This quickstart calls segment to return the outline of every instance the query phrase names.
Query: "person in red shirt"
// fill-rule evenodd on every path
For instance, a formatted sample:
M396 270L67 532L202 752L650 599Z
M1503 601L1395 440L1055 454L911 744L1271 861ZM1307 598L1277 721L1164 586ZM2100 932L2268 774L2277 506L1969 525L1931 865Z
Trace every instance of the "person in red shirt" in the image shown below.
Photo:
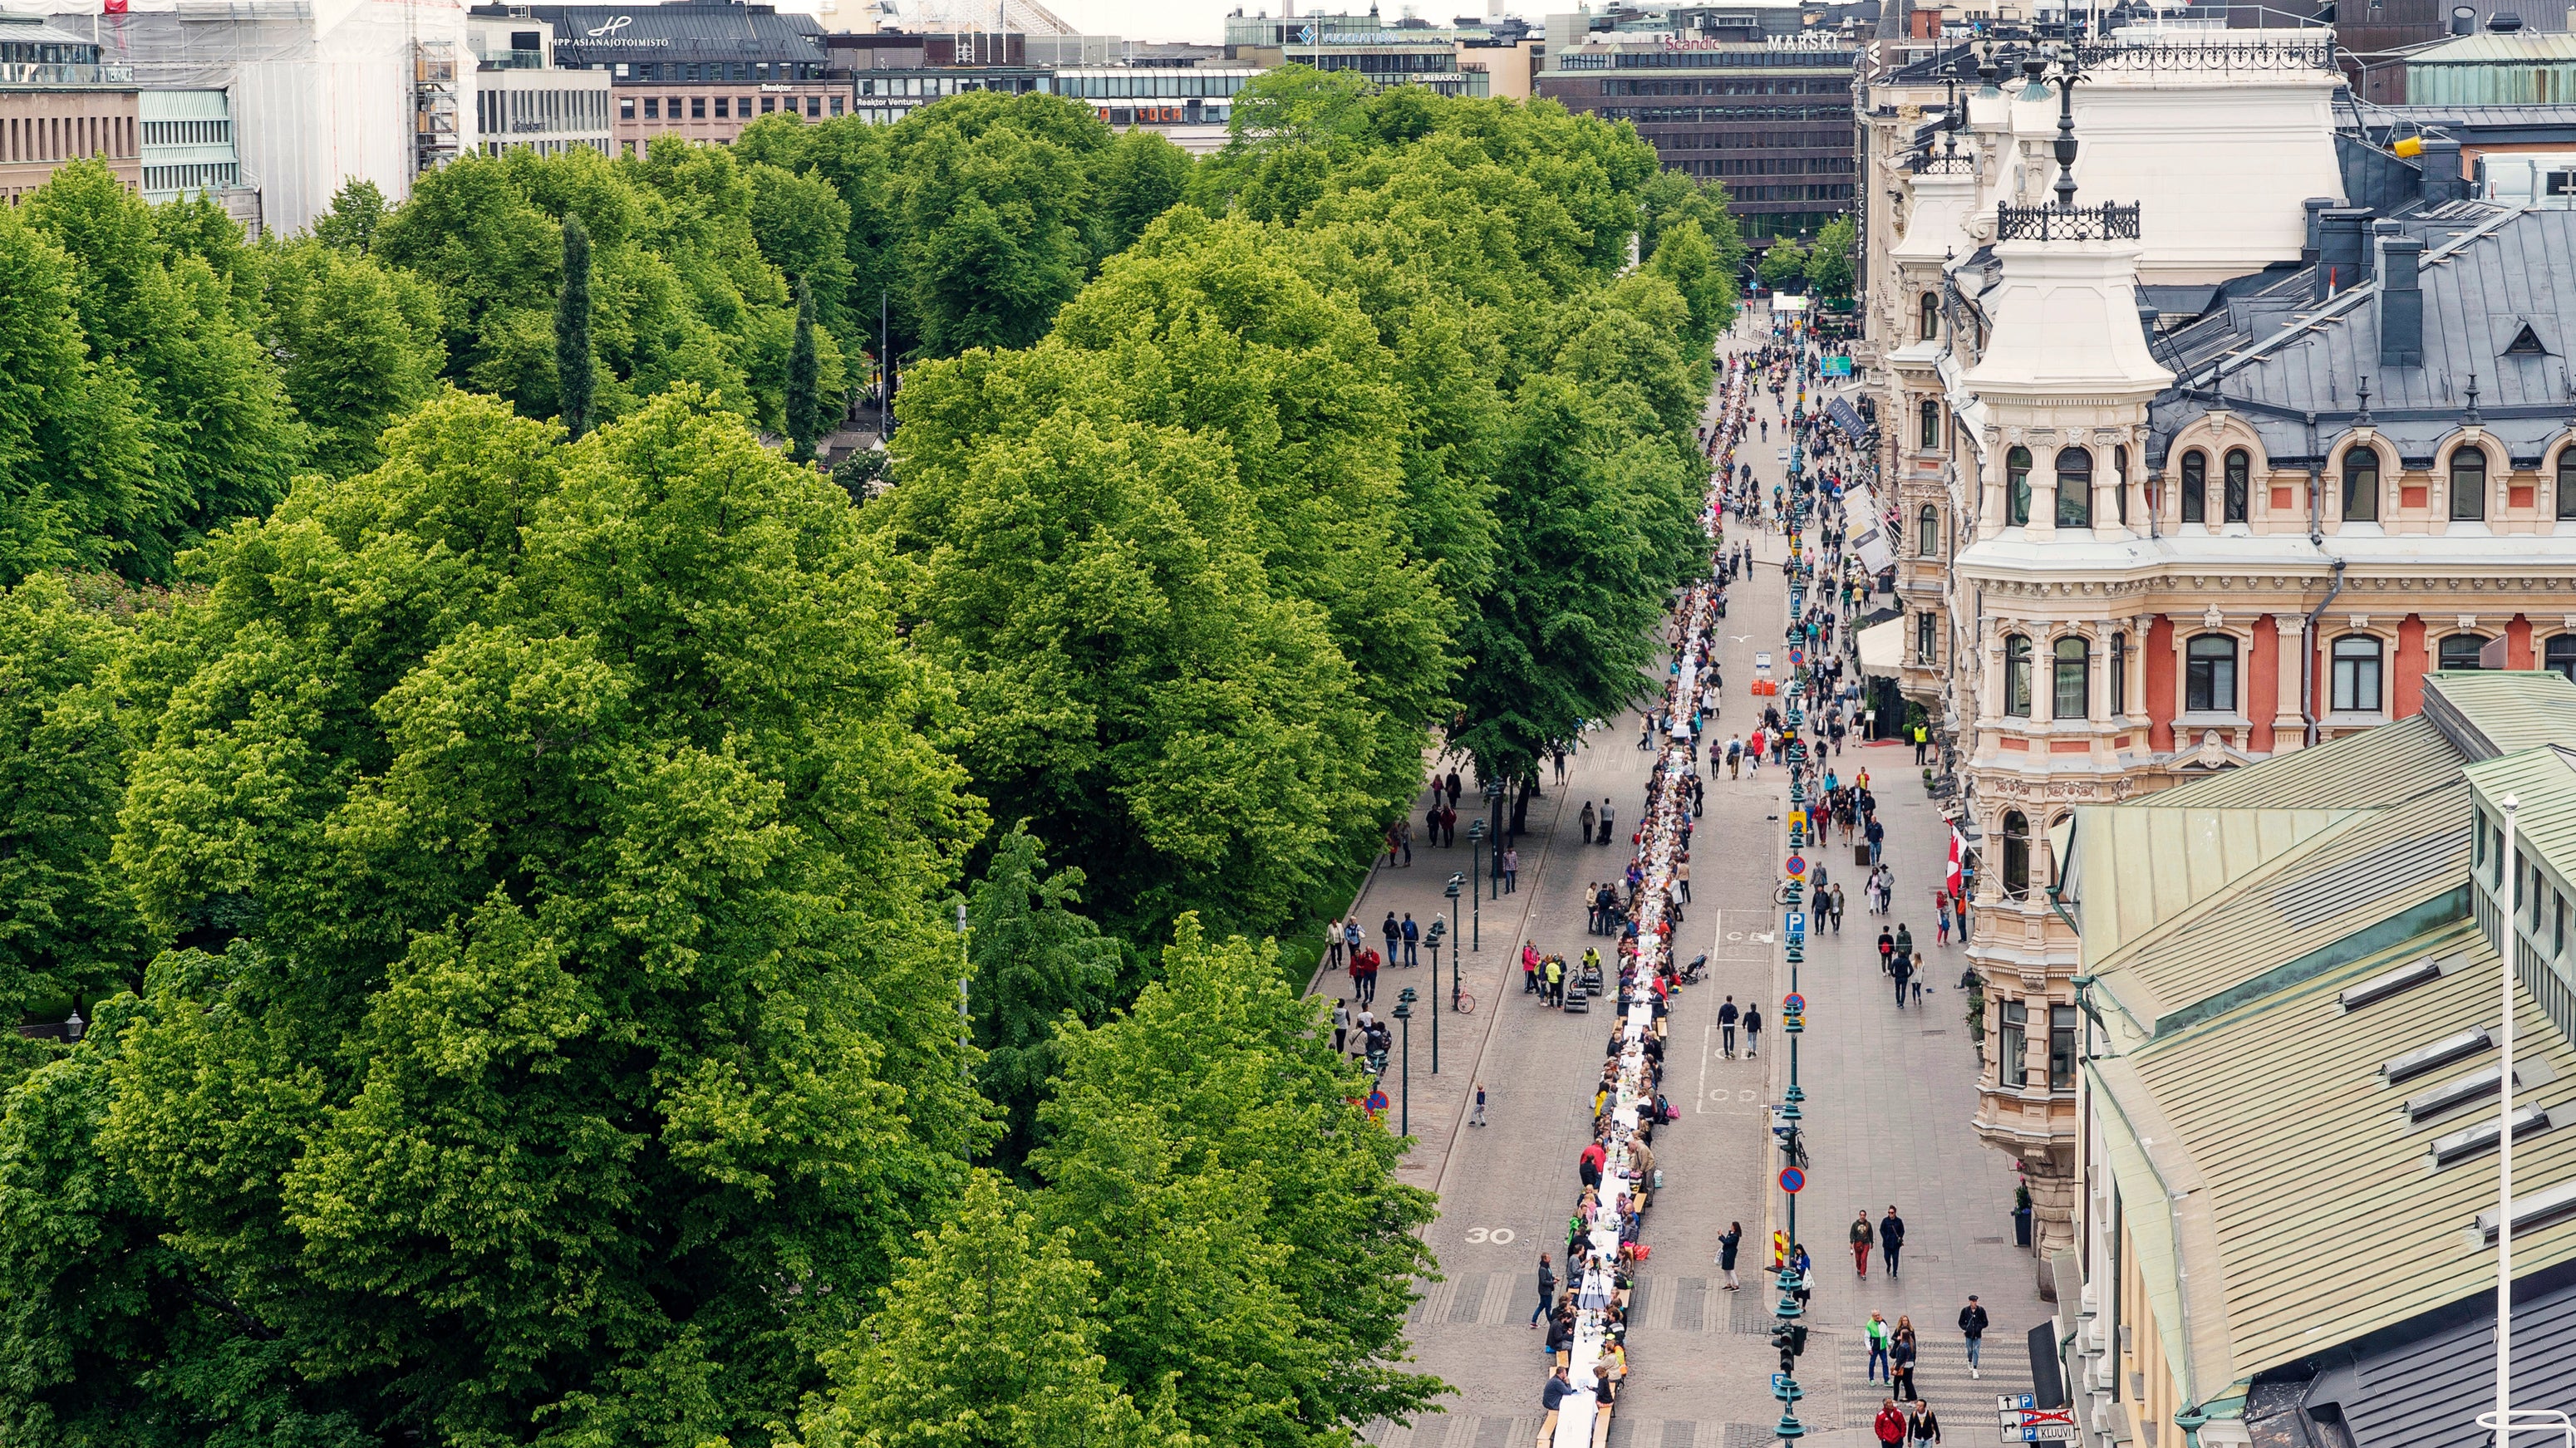
M1606 1150L1600 1142L1596 1141L1587 1146L1580 1156L1578 1170L1579 1179L1584 1186L1596 1188L1601 1184L1603 1172L1606 1162Z
M1884 1445L1897 1445L1903 1442L1907 1429L1906 1417L1897 1407L1893 1399L1884 1400L1883 1406L1873 1422L1873 1432L1878 1441Z

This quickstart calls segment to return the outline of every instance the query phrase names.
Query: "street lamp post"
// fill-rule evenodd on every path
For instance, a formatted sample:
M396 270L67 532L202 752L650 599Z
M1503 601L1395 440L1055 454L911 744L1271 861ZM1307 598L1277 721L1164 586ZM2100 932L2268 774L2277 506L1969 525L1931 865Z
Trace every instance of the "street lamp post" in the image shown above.
M1471 906L1471 950L1481 953L1481 872L1479 849L1487 836L1487 822L1482 819L1470 821L1468 832L1471 843L1471 880L1476 882L1468 890Z
M1409 1137L1409 1055L1410 1023L1416 992L1412 987L1404 987L1399 991L1398 1003L1393 1014L1403 1027L1403 1052L1400 1080L1400 1136Z
M1507 791L1501 780L1488 777L1482 786L1484 794L1489 803L1491 848L1488 869L1493 897L1499 900L1502 884L1501 854L1506 838L1503 817L1503 800Z

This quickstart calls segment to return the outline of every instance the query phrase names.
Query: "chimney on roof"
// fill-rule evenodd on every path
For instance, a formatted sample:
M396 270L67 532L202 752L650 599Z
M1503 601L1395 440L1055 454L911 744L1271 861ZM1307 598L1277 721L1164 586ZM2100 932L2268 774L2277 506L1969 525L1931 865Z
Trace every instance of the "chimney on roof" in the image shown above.
M2303 202L2305 217L2304 239L2301 259L2303 263L2312 264L2318 260L2320 253L2321 214L2336 204L2333 197L2310 197Z
M2515 12L2500 12L2490 17L2486 28L2493 33L2513 33L2521 31L2524 27L2523 19Z
M2328 207L2317 213L2318 253L2313 300L2324 301L2369 279L2373 258L2368 237L2372 212L2363 207Z
M2374 226L2378 286L2377 299L2381 367L2421 367L2423 360L2424 302L2418 268L2423 242L2405 234L2398 222L2380 221Z
M2419 161L2423 175L2423 200L2429 206L2466 198L2468 193L2463 171L2461 145L2455 138L2427 136L2423 138Z
M2467 36L2475 33L2477 24L2475 9L2468 5L2459 5L2454 7L2450 13L2449 33L2454 36Z

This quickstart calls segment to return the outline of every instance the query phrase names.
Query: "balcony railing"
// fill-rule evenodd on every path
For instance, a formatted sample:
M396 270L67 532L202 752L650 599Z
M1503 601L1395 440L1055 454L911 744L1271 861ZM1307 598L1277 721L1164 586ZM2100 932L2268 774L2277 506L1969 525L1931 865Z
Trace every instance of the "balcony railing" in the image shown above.
M2141 204L2106 203L2096 206L2062 209L2053 205L2019 206L1998 204L1997 240L2075 241L2138 240L2141 235Z
M2242 41L2159 41L2140 44L2088 43L2073 47L2078 68L2088 73L2157 71L2180 72L2248 72L2335 69L2332 31L2322 29L2309 36Z
M1952 175L1971 176L1978 174L1978 162L1973 155L1952 154L1928 155L1918 157L1913 167L1917 175L1938 176Z
M30 62L0 62L0 85L62 86L129 85L134 82L133 67L122 64L85 64Z

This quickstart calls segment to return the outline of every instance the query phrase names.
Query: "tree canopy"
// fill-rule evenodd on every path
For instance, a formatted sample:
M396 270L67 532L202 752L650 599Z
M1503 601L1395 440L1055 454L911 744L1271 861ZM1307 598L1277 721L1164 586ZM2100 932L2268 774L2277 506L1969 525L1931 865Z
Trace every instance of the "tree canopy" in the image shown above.
M1458 99L1285 66L1246 87L1225 150L1201 160L1059 96L961 95L891 125L765 117L728 148L660 137L641 154L465 156L395 203L353 182L307 235L250 240L208 200L148 206L89 161L0 216L0 975L20 1021L88 1021L77 1042L0 1037L0 1441L135 1448L581 1447L624 1442L875 1448L1325 1448L1434 1407L1445 1387L1407 1366L1404 1333L1431 1209L1274 936L1347 903L1350 877L1413 797L1433 730L1502 780L1651 686L1653 620L1696 558L1700 407L1744 252L1720 189L1661 171L1634 133L1542 103ZM902 372L891 450L817 459L871 357Z

